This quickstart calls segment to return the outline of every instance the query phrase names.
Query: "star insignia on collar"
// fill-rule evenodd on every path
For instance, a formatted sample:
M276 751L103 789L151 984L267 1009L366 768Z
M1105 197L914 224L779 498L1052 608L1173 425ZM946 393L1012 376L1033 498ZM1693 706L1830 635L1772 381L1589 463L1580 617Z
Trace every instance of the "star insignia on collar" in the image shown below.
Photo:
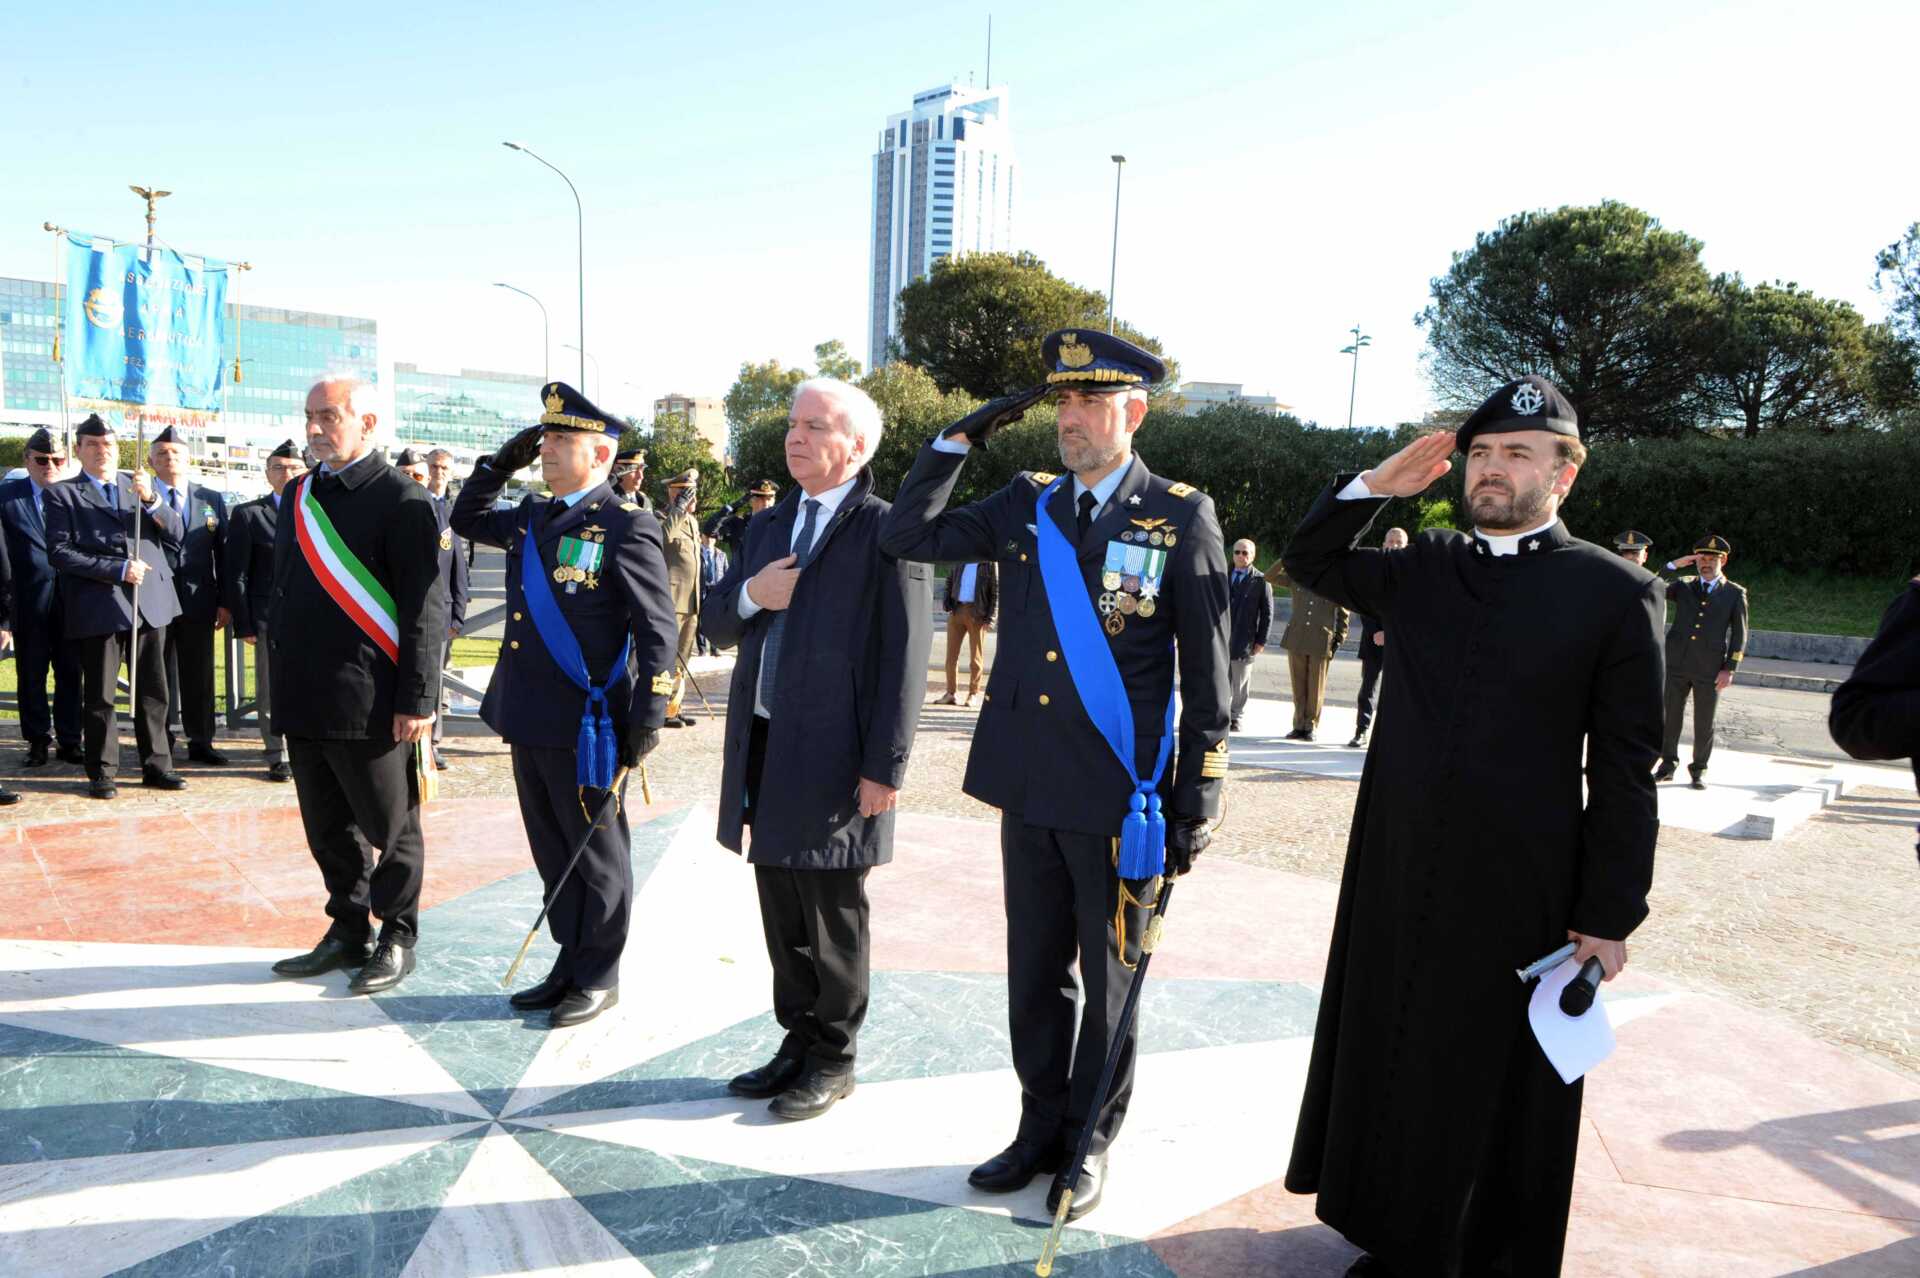
M1129 506L1137 506L1141 504L1141 498L1139 494L1133 494L1126 500Z
M1531 551L1537 551L1540 547L1540 539L1534 538L1528 544L1528 549Z

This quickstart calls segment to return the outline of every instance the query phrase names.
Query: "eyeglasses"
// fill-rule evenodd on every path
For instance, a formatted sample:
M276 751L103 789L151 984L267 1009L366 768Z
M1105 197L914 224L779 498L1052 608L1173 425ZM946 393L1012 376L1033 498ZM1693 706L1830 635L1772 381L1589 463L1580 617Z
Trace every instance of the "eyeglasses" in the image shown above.
M1251 557L1251 552L1247 551L1236 550L1233 553L1235 557Z
M28 459L31 464L43 466L57 467L65 464L65 458L41 454L30 454Z

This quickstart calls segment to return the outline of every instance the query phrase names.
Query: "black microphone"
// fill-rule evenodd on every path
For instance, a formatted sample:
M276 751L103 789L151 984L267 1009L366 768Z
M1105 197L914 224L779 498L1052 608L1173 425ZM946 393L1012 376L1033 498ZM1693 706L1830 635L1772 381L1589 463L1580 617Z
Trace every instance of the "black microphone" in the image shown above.
M1591 1008L1604 975L1604 967L1596 956L1585 961L1576 977L1561 991L1559 1002L1560 1009L1566 1016L1575 1017L1583 1015Z

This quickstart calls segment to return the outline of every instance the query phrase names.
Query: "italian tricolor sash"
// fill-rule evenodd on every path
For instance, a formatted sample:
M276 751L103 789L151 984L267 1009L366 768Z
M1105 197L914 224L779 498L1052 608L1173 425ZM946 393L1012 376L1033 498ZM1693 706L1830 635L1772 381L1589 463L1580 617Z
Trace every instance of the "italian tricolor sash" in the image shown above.
M295 504L295 527L298 544L307 565L328 594L389 660L398 663L397 613L391 595L348 547L312 494L312 478L301 483L299 500Z

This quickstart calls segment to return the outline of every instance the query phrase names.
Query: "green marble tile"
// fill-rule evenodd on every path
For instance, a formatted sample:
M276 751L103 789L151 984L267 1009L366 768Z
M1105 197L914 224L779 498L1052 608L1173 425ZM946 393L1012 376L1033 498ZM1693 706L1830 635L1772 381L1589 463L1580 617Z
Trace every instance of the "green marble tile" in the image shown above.
M187 1275L230 1275L247 1278L392 1278L401 1273L438 1213L442 1202L469 1162L485 1130L483 1126L269 1213L221 1230L118 1272L139 1278L183 1278Z
M224 1145L353 1132L387 1130L472 1121L467 1116L401 1102L361 1096L240 1071L0 1023L0 1164Z
M1039 1224L908 1198L797 1178L773 1176L702 1160L675 1158L562 1133L514 1130L519 1142L626 1248L660 1278L724 1275L728 1278L904 1278L908 1275L1030 1275L1047 1231ZM1171 1278L1171 1272L1145 1244L1077 1229L1068 1232L1064 1260L1055 1270L1063 1278Z

